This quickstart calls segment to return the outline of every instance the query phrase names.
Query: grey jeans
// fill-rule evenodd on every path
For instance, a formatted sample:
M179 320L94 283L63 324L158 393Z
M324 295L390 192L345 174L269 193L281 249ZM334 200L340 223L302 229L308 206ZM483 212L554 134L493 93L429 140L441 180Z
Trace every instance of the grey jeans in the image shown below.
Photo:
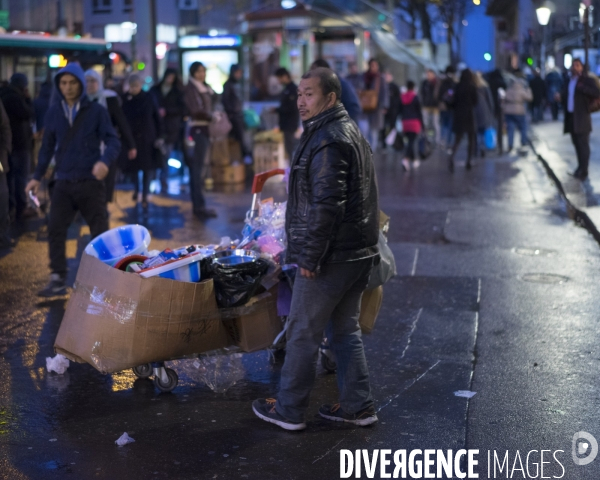
M286 355L281 375L280 387L276 407L277 412L288 420L299 422L304 421L304 416L309 404L309 397L315 381L319 347L323 337L323 333L330 319L333 332L331 346L336 356L337 366L337 378L341 407L346 413L353 414L373 405L368 370L363 345L361 331L358 323L362 294L367 286L374 259L369 258L358 261L323 265L320 275L311 280L297 275L294 286L287 333Z

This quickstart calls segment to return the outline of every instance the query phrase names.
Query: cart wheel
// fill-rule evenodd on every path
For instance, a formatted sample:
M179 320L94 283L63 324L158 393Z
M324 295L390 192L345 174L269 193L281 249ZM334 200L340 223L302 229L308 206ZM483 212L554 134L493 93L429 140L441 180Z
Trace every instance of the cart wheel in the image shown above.
M323 353L321 355L321 364L324 369L329 373L335 373L337 369L337 364L335 360L331 358L327 355Z
M151 376L153 371L152 366L148 363L149 364L145 364L131 368L133 372L138 378L145 379Z
M177 373L173 370L169 368L165 368L165 371L168 377L168 382L164 384L161 380L159 376L155 376L154 381L155 386L162 392L170 392L177 386L178 382L178 377Z

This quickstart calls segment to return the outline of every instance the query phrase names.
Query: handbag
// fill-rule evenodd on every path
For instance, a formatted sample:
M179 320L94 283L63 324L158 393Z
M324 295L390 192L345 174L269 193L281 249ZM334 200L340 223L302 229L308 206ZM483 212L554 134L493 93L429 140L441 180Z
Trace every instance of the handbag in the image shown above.
M374 266L366 289L369 290L376 288L384 284L394 276L397 274L396 264L394 256L382 231L379 231L378 245L380 260L378 264Z
M376 82L375 89L366 90L362 90L358 92L360 102L363 112L367 113L377 110L380 85L381 78L379 77Z
M485 130L484 136L485 144L486 149L491 150L495 149L497 146L497 134L496 130L492 127L490 127Z
M433 146L431 141L424 135L421 135L418 142L418 149L421 160L426 160L431 154L433 150Z
M385 140L386 145L389 146L393 146L395 142L397 134L397 132L395 128L394 127L386 137Z
M400 131L396 136L395 141L393 145L393 149L396 151L400 151L404 150L405 146L404 137L403 135Z
M223 112L215 112L211 121L209 125L209 133L211 138L222 138L228 135L232 128L231 123L227 115Z

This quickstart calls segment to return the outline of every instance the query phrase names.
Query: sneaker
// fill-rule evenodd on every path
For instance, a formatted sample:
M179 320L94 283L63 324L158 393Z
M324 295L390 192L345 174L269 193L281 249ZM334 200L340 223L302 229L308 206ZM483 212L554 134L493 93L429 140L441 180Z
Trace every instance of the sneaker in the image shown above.
M47 297L59 296L67 294L67 288L64 279L58 274L54 273L50 275L50 282L42 290L38 292L38 296Z
M272 423L284 429L293 431L298 430L302 430L306 428L306 423L302 422L293 422L285 418L278 413L277 412L275 407L276 403L276 399L272 398L266 399L257 399L252 404L252 408L256 416L267 422Z
M411 166L409 160L405 158L402 160L402 164L404 171L409 171Z
M422 162L418 159L417 159L413 162L412 166L414 169L418 169L420 167L421 163Z
M323 405L319 410L319 414L320 416L329 420L350 423L360 426L368 426L378 421L377 415L373 406L364 409L354 414L349 414L345 412L340 408L340 403L332 405Z

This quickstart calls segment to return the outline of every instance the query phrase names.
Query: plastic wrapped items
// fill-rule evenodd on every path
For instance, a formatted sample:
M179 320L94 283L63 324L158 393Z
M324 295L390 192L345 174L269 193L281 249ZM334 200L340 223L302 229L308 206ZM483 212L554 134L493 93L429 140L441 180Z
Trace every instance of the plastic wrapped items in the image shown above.
M259 259L250 262L235 264L224 265L213 262L211 266L211 274L214 284L215 294L218 306L222 308L236 307L245 304L250 298L254 296L260 286L261 280L268 270L269 264L266 260Z
M285 218L287 202L279 203L274 203L271 199L260 204L260 212L258 216L253 218L248 214L245 222L246 224L242 232L244 238L239 246L246 246L251 245L262 253L266 254L272 257L276 257L285 251L286 240L285 229Z
M217 351L215 355L205 356L195 359L176 360L169 363L178 371L182 372L193 381L205 383L210 389L216 393L224 393L239 381L244 378L246 372L242 362L242 353L227 354L230 349L223 349L223 351Z

